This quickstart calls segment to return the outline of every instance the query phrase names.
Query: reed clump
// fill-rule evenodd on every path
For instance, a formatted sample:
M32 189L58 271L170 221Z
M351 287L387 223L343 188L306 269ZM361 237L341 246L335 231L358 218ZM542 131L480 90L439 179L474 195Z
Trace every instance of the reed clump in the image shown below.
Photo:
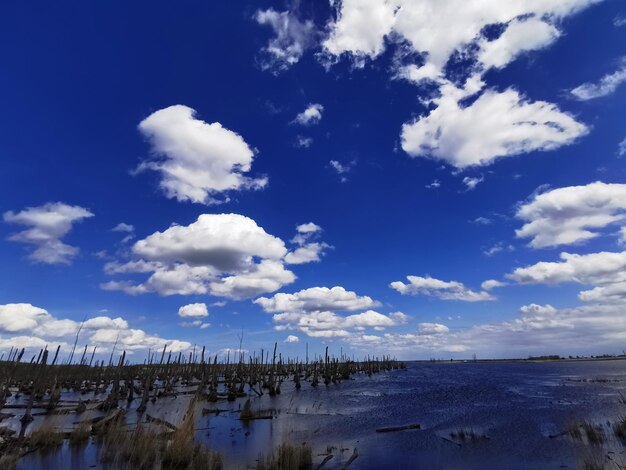
M591 461L584 461L580 463L580 470L605 470L606 466L602 463L595 462Z
M65 438L64 434L56 429L55 424L51 421L45 421L42 425L35 429L31 434L29 440L29 445L31 449L36 449L45 452L51 451L62 445Z
M251 401L250 399L247 399L243 407L240 412L240 420L245 421L247 421L255 418L256 415L252 408Z
M467 429L461 428L457 430L450 433L451 438L458 441L462 443L474 443L479 441L488 439L488 437L483 434L478 433L471 429Z
M164 442L156 433L146 430L143 426L139 425L130 433L126 433L126 428L118 425L108 427L104 440L105 451L104 460L112 464L114 468L128 469L149 470L153 469L157 461L160 454L164 448Z
M585 442L593 446L601 446L606 440L606 436L602 427L587 421L582 421L581 423L570 427L563 434L570 436L573 440ZM615 433L622 432L626 429L626 427L622 427L622 431L615 427L614 430ZM623 421L622 426L626 425Z
M573 425L568 428L565 432L565 434L569 435L572 439L577 440L582 440L583 436L583 434L581 430L581 425Z
M221 455L211 451L202 445L195 442L195 400L192 400L184 417L181 424L169 437L169 441L164 452L162 462L163 468L175 470L221 470L223 466Z
M195 449L193 462L192 463L192 470L223 470L223 462L222 455L217 452L211 451L202 445L198 444Z
M624 467L617 465L611 465L611 460L607 458L604 452L593 452L588 449L588 450L578 457L577 465L578 469L583 470L601 470L614 469L618 470Z
M581 427L585 434L588 443L592 445L600 445L604 443L606 437L603 431L600 427L588 422L583 422Z
M0 470L15 470L17 467L17 463L19 459L19 453L9 453L7 454L0 455Z
M268 456L261 455L258 461L257 470L309 470L313 468L312 457L312 450L310 446L306 444L298 445L294 445L287 443L283 443Z
M70 445L75 446L82 446L88 442L91 434L91 425L86 422L81 422L73 429L68 438Z
M626 443L626 416L623 416L619 418L619 420L614 424L613 428L615 436L619 438L624 443Z

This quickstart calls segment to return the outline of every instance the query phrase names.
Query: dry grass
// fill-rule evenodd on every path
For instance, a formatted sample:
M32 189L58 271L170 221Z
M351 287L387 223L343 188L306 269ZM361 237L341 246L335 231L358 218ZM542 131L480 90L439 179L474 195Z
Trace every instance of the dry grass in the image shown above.
M111 426L108 431L104 436L105 454L104 459L114 465L113 468L122 468L144 470L149 470L153 469L164 446L163 440L155 433L147 430L140 425L132 433L127 433L125 426Z
M85 422L81 422L77 427L75 427L72 431L69 436L69 441L70 445L75 446L80 446L85 444L88 442L91 432L91 425Z
M297 446L285 443L281 445L271 453L268 457L260 456L258 461L257 470L307 470L312 469L312 451L310 446L305 444Z
M603 455L591 454L587 453L587 455L579 460L578 465L579 470L603 470L607 469Z
M152 431L146 430L143 426L139 425L131 434L131 438L126 440L127 444L122 447L124 460L129 463L128 468L139 469L152 469L159 458L160 453L164 450L165 444L162 438Z
M577 455L577 467L582 470L626 469L624 462L623 452L619 451L620 444L626 446L626 416L620 418L613 425L612 429L616 439L607 434L604 426L587 421L583 421L577 426L570 429L568 433L574 440L579 442L575 446L575 451Z
M214 452L199 444L195 444L193 451L193 457L190 465L188 468L192 470L222 470L223 464L221 454Z
M212 452L195 442L195 403L193 399L179 427L173 432L169 430L158 432L145 427L140 424L131 432L127 432L127 426L123 418L112 421L101 432L99 436L104 448L103 460L111 464L113 468L133 470L151 470L158 468L173 470L222 470L222 459L220 454Z
M582 421L580 424L572 426L564 432L574 440L579 441L586 441L587 444L594 446L601 446L606 440L606 436L601 426L594 425L594 424L587 421Z
M579 465L580 470L605 470L606 468L603 464L595 462L585 461Z
M165 450L163 458L163 464L166 468L179 469L185 469L189 468L194 453L195 441L194 437L195 433L195 422L194 401L192 400L185 415L178 429L171 434L169 443Z
M573 439L576 440L582 440L583 436L581 429L581 425L573 425L564 432L568 435Z
M250 399L247 399L241 411L240 412L240 420L244 421L252 419L255 417L255 413L252 408L251 401Z
M103 444L103 451L102 460L108 463L111 463L114 468L135 468L141 470L149 470L153 468L158 456L158 445L161 441L155 433L147 431L143 427L139 425L131 432L128 431L124 416L119 417L110 422L105 426L100 426L96 428L98 440Z
M0 456L0 470L15 470L17 467L17 463L19 458L19 454L14 453L12 454L6 454Z
M175 470L184 470L188 469L199 470L219 470L223 467L221 455L217 453L212 452L202 445L195 443L195 401L192 400L179 428L171 434L169 443L164 451L162 462L164 468Z
M600 445L604 443L606 436L601 428L591 423L587 422L583 422L582 426L581 426L586 436L588 443L592 445Z
M62 445L65 437L63 433L58 431L56 425L55 421L50 419L45 421L36 429L31 434L29 440L29 445L31 449L36 449L45 452L51 451Z
M622 416L614 425L613 428L615 436L617 437L624 442L626 442L626 416Z

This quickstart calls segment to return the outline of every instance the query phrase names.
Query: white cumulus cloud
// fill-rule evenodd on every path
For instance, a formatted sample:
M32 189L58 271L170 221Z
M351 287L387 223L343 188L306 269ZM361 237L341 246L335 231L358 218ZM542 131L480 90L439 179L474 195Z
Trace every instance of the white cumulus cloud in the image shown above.
M391 282L390 287L403 295L421 295L437 297L443 300L454 300L470 302L485 301L491 301L496 299L492 295L485 291L473 291L469 289L462 283L455 281L445 281L429 277L422 277L409 275L407 277L408 283L397 281Z
M270 298L262 297L254 301L254 302L262 307L265 311L270 313L283 312L298 312L303 311L307 312L328 310L339 311L352 311L372 308L378 306L378 302L367 296L359 296L356 292L348 291L339 285L331 288L323 287L314 287L302 290L292 294L279 293Z
M595 354L598 348L618 352L622 350L626 334L626 318L623 314L623 304L595 304L565 309L559 309L549 305L530 304L520 308L520 316L508 321L480 324L467 328L451 331L445 325L425 323L417 334L409 333L361 334L346 338L353 347L364 352L373 353L392 353L404 358L429 357L439 357L443 353L452 353L458 357L469 358L470 354L475 353L480 357L500 358L505 357L527 357L531 355L558 354L564 355L575 354Z
M510 22L502 34L496 39L490 41L484 38L479 41L480 51L478 55L478 60L485 68L502 68L511 62L519 55L528 51L543 49L552 43L560 36L560 32L554 25L536 17L522 19L515 19Z
M322 114L324 110L324 106L318 103L314 103L308 105L306 109L297 115L294 120L295 123L305 126L316 124L322 119Z
M121 222L122 223L117 224L112 230L114 232L130 233L134 232L135 228L133 225Z
M180 307L178 311L178 315L182 318L189 318L208 317L209 313L206 304L202 303L193 303Z
M510 88L502 92L487 90L468 106L462 106L459 101L466 92L451 85L445 85L442 90L442 96L433 100L438 106L426 116L402 126L402 149L413 157L425 157L443 161L459 169L475 166L489 165L497 159L531 152L552 150L571 143L588 132L587 127L568 114L560 111L556 105L541 101L532 102L525 99L515 90Z
M557 29L560 20L602 0L537 0L519 1L483 0L479 1L451 0L444 2L437 0L344 0L335 3L338 19L329 25L331 35L322 43L327 52L334 56L348 55L361 60L366 57L375 58L399 37L408 43L415 52L423 56L425 63L421 66L434 68L439 74L454 52L466 48L469 44L478 43L482 48L480 58L484 60L483 65L501 67L524 51L542 48L550 44L559 33ZM490 25L501 25L504 29L499 37L488 40L483 35L484 28Z
M626 217L626 184L607 184L600 181L583 186L575 186L560 188L538 194L518 208L517 217L526 223L515 232L518 238L531 238L530 245L535 248L551 247L582 242L599 236L598 230L621 221Z
M510 279L521 284L554 284L570 282L585 284L608 284L626 281L626 251L622 252L600 252L583 255L566 253L560 253L561 262L547 262L543 261L530 266L515 269L511 274L506 276Z
M47 346L50 349L60 344L63 351L69 351L76 336L80 329L80 341L86 341L91 347L95 346L101 352L110 351L115 343L118 351L126 350L129 354L136 350L161 349L167 344L169 351L176 352L190 349L191 344L185 341L164 339L156 335L150 334L142 330L129 328L128 322L120 317L114 318L103 316L94 317L81 323L70 319L59 319L50 314L47 310L27 303L0 304L0 350L6 350L12 347L23 347L31 351Z
M193 266L210 266L224 271L237 269L250 263L252 257L279 260L286 254L286 248L282 240L269 234L252 219L238 214L203 214L198 217L197 221L187 226L175 225L162 232L157 232L135 243L133 250L136 254L151 261L172 262L180 261Z
M321 255L328 246L327 244L323 243L314 242L312 243L308 243L296 249L285 256L285 262L288 264L302 264L320 261Z
M254 179L244 175L250 172L255 153L240 135L222 126L219 122L207 123L197 118L193 109L183 105L175 105L155 112L139 123L139 129L152 146L152 158L139 166L138 170L157 170L161 176L160 185L167 197L182 201L208 204L224 202L218 197L229 191L263 188L267 183L267 178Z
M371 309L381 304L367 296L361 296L338 285L332 288L320 287L314 287L291 294L279 293L270 298L262 297L254 301L266 312L273 314L273 320L276 331L297 330L311 337L326 338L345 338L362 331L367 330L381 331L387 328L403 324L409 320L408 316L401 312L396 312L386 315ZM350 312L347 316L338 312ZM360 310L365 310L360 313L351 313Z
M330 33L322 45L331 63L346 55L359 67L379 56L390 46L395 47L397 56L392 73L394 78L403 78L413 82L429 80L437 85L441 96L430 101L431 113L403 125L401 138L403 150L410 155L442 160L458 168L491 164L495 159L536 151L552 150L571 143L587 133L587 127L551 103L527 99L512 87L502 92L486 87L482 77L492 68L501 69L524 53L544 49L560 37L562 20L602 0L535 0L525 1L479 0L344 0L333 3L337 11L336 19L328 25ZM471 77L462 85L454 84L445 68L456 55L464 56L463 74ZM463 103L468 97L475 99L470 105ZM490 26L499 33L485 33Z
M507 285L506 283L498 280L490 279L481 283L481 288L486 291L492 290L492 289L505 286Z
M449 328L442 324L424 322L418 325L419 333L425 335L435 335L447 333L449 332Z
M302 264L321 261L321 256L332 246L316 240L322 232L322 228L313 222L301 224L296 227L297 233L291 241L298 247L285 255L285 263L290 264Z
M133 258L125 263L114 262L105 264L105 271L110 274L151 273L148 279L140 284L115 280L102 284L104 290L121 290L132 295L155 292L161 295L181 295L206 294L235 299L241 299L275 291L296 280L296 276L284 267L285 258L288 252L282 239L269 234L252 219L238 214L201 214L196 221L187 226L173 225L162 232L156 232L142 240L137 241L133 247Z

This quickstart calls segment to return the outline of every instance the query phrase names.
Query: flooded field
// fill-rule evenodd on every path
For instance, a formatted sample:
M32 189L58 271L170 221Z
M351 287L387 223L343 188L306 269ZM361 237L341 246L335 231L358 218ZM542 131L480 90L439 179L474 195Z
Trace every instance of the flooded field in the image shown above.
M139 426L145 433L174 434L184 429L212 453L219 453L222 468L264 468L260 456L268 457L280 444L291 444L292 449L310 452L310 465L303 468L332 468L369 469L392 468L466 469L619 468L626 463L626 448L623 444L626 428L621 420L626 411L622 392L626 391L626 361L492 363L444 364L410 363L404 368L391 368L375 373L353 371L349 379L322 381L314 387L304 373L300 382L281 375L279 394L265 391L261 396L245 387L245 392L229 399L221 383L217 397L210 397L210 390L197 394L197 384L180 382L173 394L157 393L168 388L156 379L144 412L137 412L142 397L120 399L116 406L104 411L100 405L112 390L85 393L63 390L55 412L32 407L33 420L25 434L42 427L62 432L68 438L49 448L25 452L16 465L19 469L58 468L124 468L125 462L111 457L110 446L121 445L119 440L111 440L111 434L124 435L115 439L128 440ZM6 402L2 426L20 433L24 412L19 406L29 396L13 394ZM71 443L72 431L87 421L96 427L117 413L123 424L104 433L92 432L78 444ZM85 410L75 412L79 403L84 403ZM221 468L192 466L179 468Z

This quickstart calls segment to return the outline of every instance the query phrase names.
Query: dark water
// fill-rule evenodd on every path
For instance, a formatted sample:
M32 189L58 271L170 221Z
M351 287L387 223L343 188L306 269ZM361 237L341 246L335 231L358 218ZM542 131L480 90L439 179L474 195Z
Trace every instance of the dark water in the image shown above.
M561 468L577 468L581 452L570 438L550 439L549 437L584 419L597 423L612 421L626 412L626 406L619 403L619 391L626 389L626 361L614 362L490 364L451 364L411 365L408 370L341 385L341 391L326 399L328 408L341 413L342 403L350 409L348 418L319 420L326 439L355 442L360 455L353 468L369 469L382 468L508 468L512 469ZM490 438L460 446L446 439L460 429L473 430ZM374 433L376 427L400 425L420 422L422 430L383 434Z
M198 412L196 438L223 454L226 468L252 468L259 454L282 442L311 444L314 451L314 465L318 465L329 447L334 456L324 467L334 469L347 460L356 447L359 455L349 469L539 469L578 468L589 453L602 461L608 453L614 460L626 462L625 448L615 439L601 447L591 448L568 437L549 438L583 419L604 426L610 435L608 421L613 422L626 413L626 406L619 402L619 391L626 391L626 361L602 362L455 364L409 364L406 370L359 377L340 384L313 388L306 384L297 392L285 382L281 396L273 398L266 396L253 400L254 408L274 411L276 419L253 421L246 427L237 418L242 401L233 404L219 403L216 407L233 410L216 416L203 416ZM97 459L97 450L90 446L82 457L66 448L52 457L30 456L22 461L21 468L102 468ZM176 422L176 416L186 408L180 397L177 402L163 403L148 413ZM419 423L422 429L380 434L376 428ZM462 429L474 432L481 439L465 442L450 435Z

